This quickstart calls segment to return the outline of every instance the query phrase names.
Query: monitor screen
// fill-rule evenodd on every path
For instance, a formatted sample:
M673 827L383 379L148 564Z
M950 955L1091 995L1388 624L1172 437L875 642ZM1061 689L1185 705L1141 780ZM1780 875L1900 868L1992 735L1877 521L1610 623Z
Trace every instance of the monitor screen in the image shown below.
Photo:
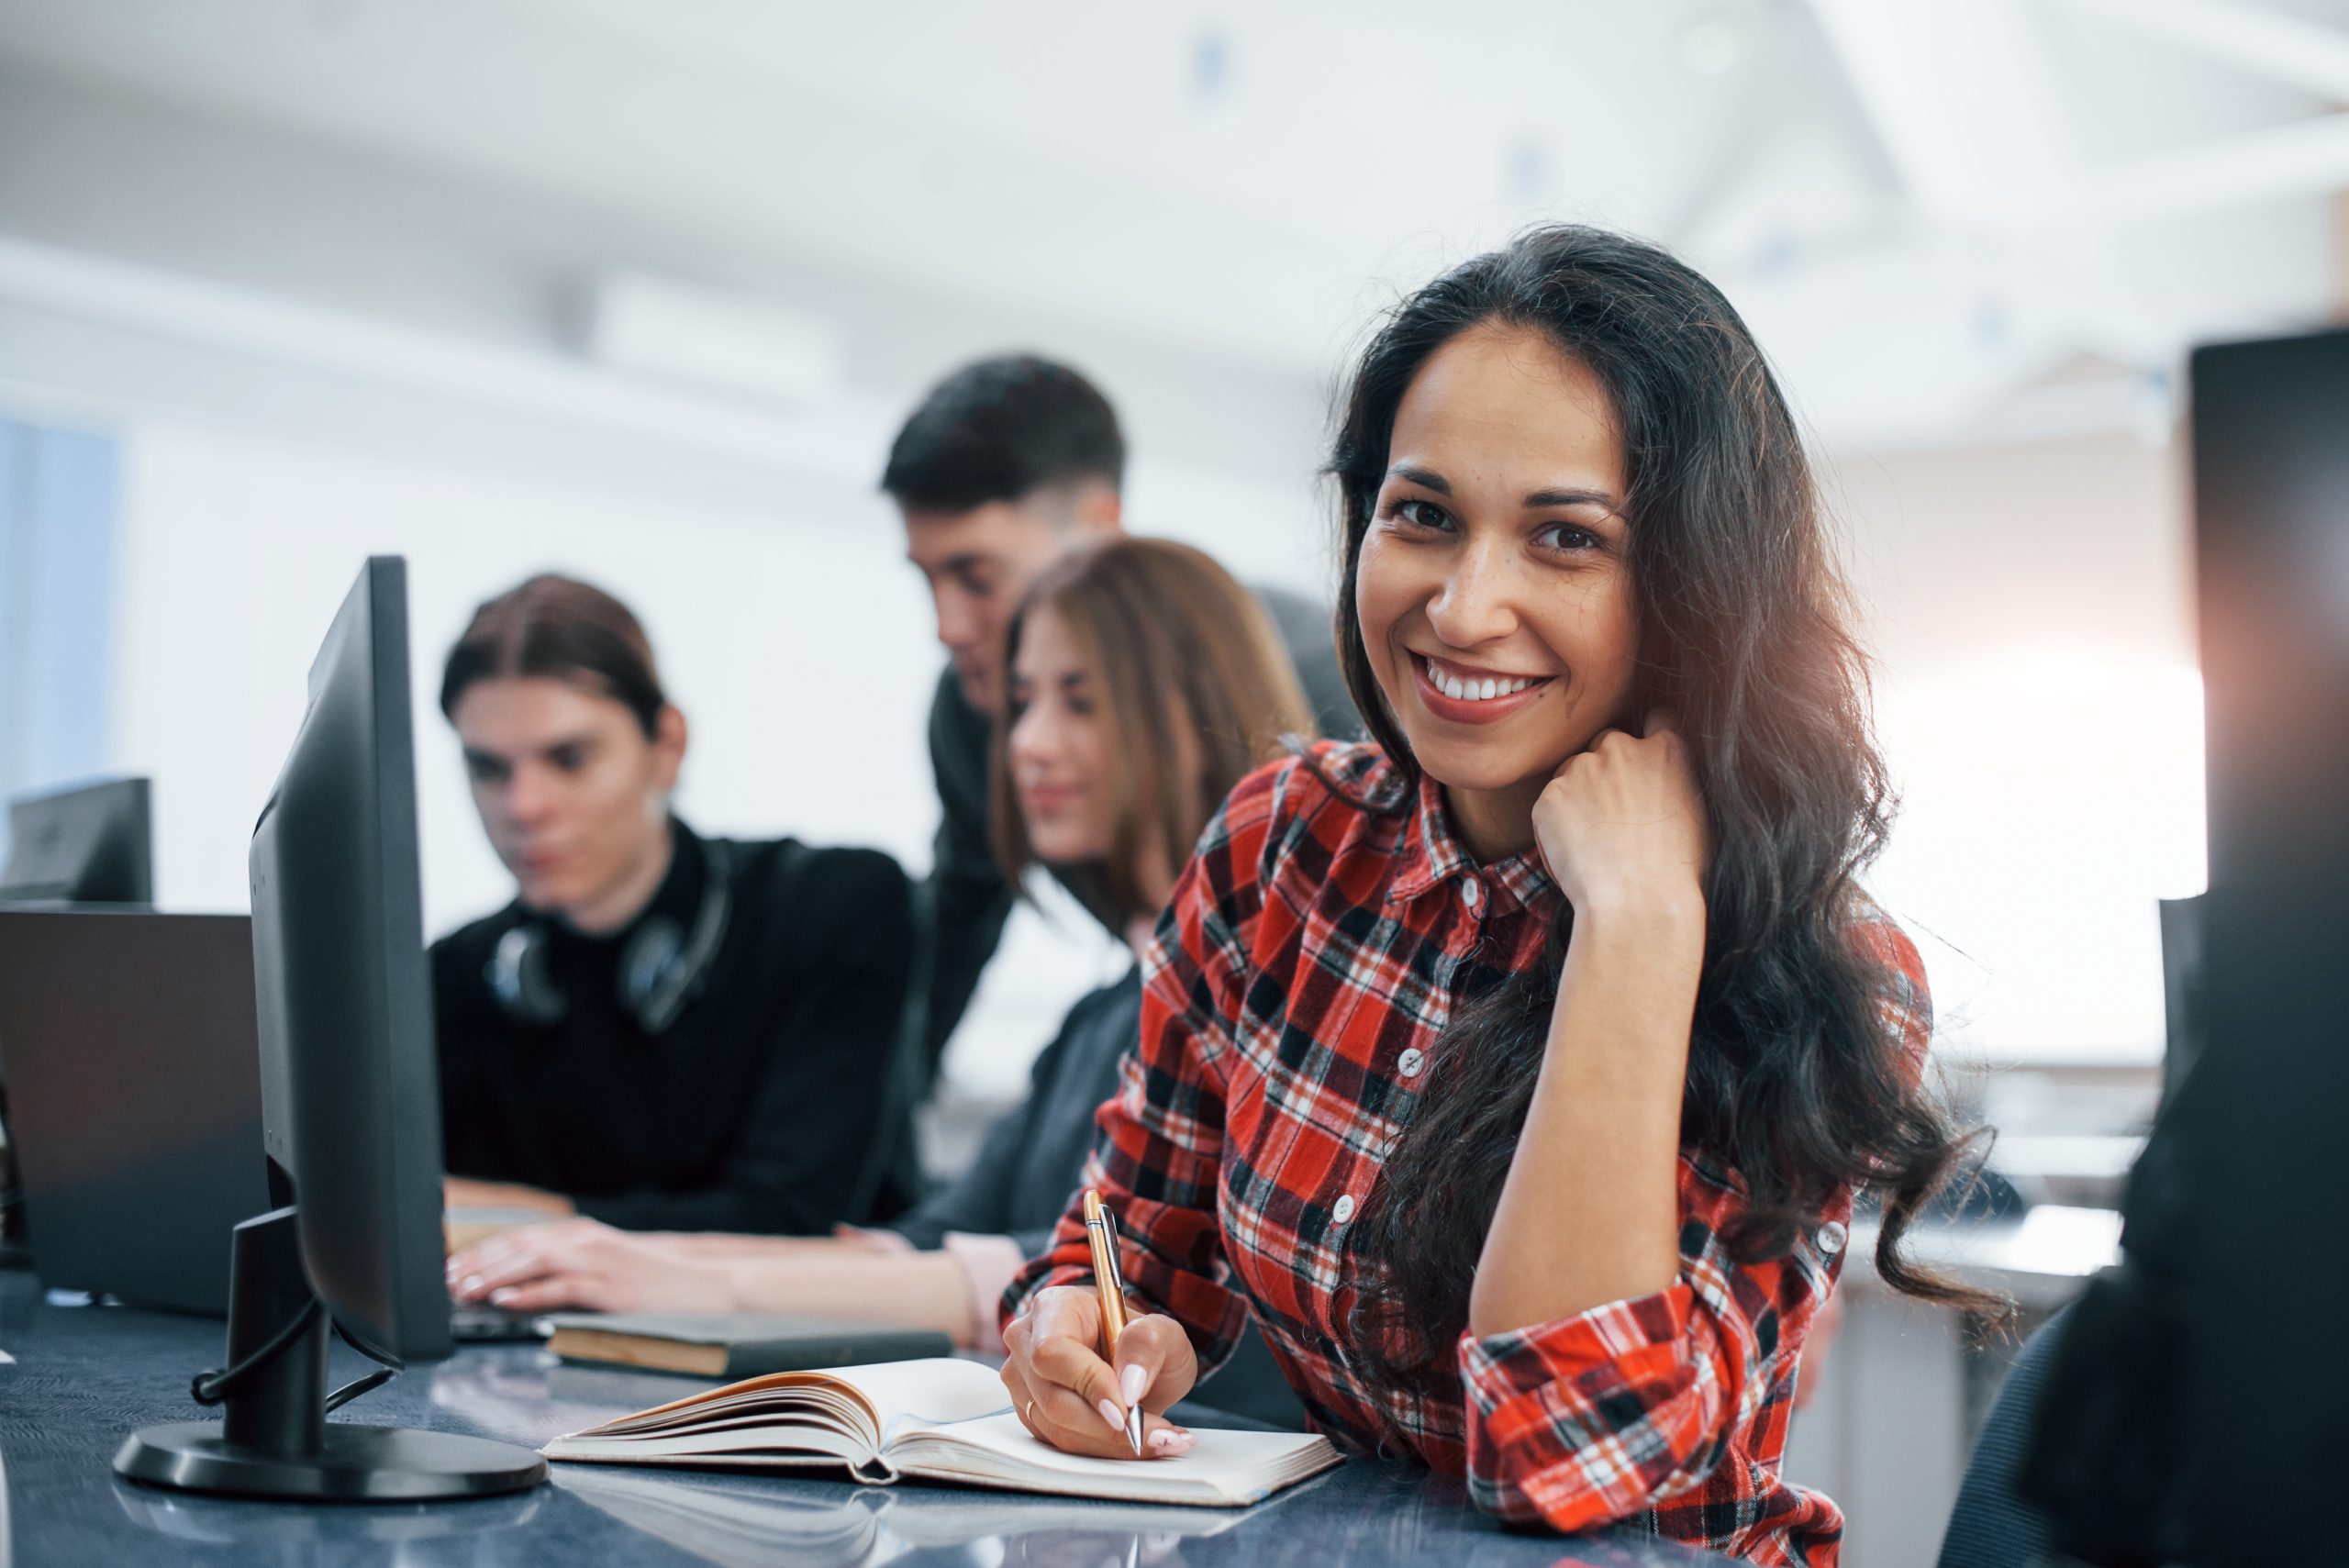
M0 873L0 901L150 904L153 900L150 784L144 777L106 781L56 791L18 796L10 803L10 833L6 866Z
M444 1356L451 1351L441 1229L441 1151L429 983L422 929L404 562L371 558L334 619L310 673L309 706L250 844L252 933L266 1152L295 1206L303 1264L317 1293L343 1331L371 1351L395 1362Z
M2249 1561L2316 1561L2338 1554L2333 1535L2299 1509L2241 1507L2252 1487L2275 1499L2321 1492L2335 1483L2339 1412L2349 1396L2349 1372L2332 1356L2295 1357L2288 1397L2276 1398L2277 1345L2261 1325L2288 1325L2349 1293L2349 1248L2324 1193L2337 1177L2342 1129L2349 1122L2349 1031L2343 1031L2341 979L2349 948L2349 330L2200 349L2191 363L2193 487L2206 713L2210 884L2201 907L2197 1060L2165 1118L2181 1146L2183 1273L2192 1283L2187 1365L2159 1370L2190 1392L2186 1429L2197 1435L2178 1477L2198 1547L2224 1541Z

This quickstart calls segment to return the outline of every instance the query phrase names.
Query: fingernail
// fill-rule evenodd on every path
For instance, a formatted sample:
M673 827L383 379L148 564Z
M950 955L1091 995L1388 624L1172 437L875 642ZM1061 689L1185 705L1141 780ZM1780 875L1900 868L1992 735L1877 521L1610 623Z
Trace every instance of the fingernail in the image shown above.
M1105 1397L1098 1404L1097 1407L1112 1431L1122 1436L1125 1430L1125 1420L1114 1402Z
M490 1294L488 1298L494 1305L503 1305L516 1295L514 1287L503 1287Z
M1162 1429L1151 1434L1148 1444L1152 1450L1170 1456L1176 1456L1188 1452L1195 1445L1196 1440L1192 1434L1169 1429Z
M468 1294L479 1292L484 1281L479 1274L465 1276L462 1282L461 1288Z
M1121 1388L1125 1401L1129 1407L1140 1400L1146 1389L1149 1381L1147 1370L1137 1364L1130 1364L1123 1369L1121 1374Z

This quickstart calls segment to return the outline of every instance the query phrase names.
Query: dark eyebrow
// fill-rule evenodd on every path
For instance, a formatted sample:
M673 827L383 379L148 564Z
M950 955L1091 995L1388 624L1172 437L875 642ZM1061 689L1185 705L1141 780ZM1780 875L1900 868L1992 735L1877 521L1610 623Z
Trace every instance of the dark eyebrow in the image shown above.
M551 759L560 753L568 752L583 758L594 756L600 748L601 739L591 732L584 732L558 738L538 749L534 754L540 759Z
M958 573L973 567L991 564L995 559L983 550L970 550L955 554L936 564L935 571L944 573ZM922 565L909 551L906 559L918 568Z
M1523 496L1521 505L1530 509L1594 504L1606 509L1611 515L1620 516L1620 501L1604 491L1575 487L1539 489ZM1453 491L1447 478L1435 471L1413 463L1402 462L1389 467L1387 477L1403 480L1449 498Z
M1533 491L1525 495L1522 504L1527 509L1583 505L1596 505L1605 508L1611 515L1620 516L1620 503L1612 496L1602 491L1578 488L1555 488Z
M1406 462L1393 465L1387 472L1387 477L1401 479L1448 497L1453 493L1447 479L1436 472Z

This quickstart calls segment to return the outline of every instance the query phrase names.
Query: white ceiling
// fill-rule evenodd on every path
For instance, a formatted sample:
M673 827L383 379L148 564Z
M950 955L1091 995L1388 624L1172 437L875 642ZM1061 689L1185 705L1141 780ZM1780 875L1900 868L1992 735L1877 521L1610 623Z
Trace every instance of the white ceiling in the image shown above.
M2349 183L2349 0L1459 0L1448 6L1306 0L1236 7L891 0L856 6L656 0L0 0L0 57L597 208L934 293L1014 300L1282 369L1322 373L1369 309L1405 284L1541 215L1568 214L1652 233L1683 248L1729 284L1821 424L1863 434L1964 424L2084 356L2132 372L2163 370L2188 339L2305 319L2322 308L2335 272L2326 201Z

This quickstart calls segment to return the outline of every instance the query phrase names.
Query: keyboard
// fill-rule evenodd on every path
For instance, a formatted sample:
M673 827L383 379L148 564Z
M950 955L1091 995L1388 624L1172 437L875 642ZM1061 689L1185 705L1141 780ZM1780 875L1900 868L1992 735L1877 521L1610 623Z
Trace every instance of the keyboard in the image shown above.
M544 1341L551 1332L551 1325L544 1316L509 1312L484 1305L452 1305L451 1310L451 1331L452 1340L460 1343L523 1342Z

